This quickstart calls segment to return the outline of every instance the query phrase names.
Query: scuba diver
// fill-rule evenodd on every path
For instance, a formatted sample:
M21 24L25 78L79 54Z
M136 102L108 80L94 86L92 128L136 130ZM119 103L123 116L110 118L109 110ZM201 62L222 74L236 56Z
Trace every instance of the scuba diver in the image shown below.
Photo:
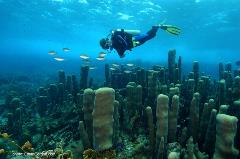
M179 35L181 30L177 27L176 26L159 24L159 25L152 26L151 30L144 34L141 33L140 30L128 30L120 29L112 30L112 31L107 37L100 40L100 44L103 49L108 50L108 52L110 52L114 49L115 49L120 57L121 58L122 58L126 55L123 53L127 50L131 50L133 48L141 45L147 41L155 37L157 32L159 28L166 31L167 32L174 35Z

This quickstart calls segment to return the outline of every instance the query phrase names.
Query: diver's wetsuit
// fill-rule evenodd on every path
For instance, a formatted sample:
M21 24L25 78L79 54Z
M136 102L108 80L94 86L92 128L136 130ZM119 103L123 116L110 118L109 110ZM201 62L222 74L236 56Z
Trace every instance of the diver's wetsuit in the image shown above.
M150 30L146 33L145 34L141 34L134 36L131 34L123 31L125 30L121 29L121 31L114 31L111 37L112 45L110 48L110 50L115 49L118 53L121 58L123 57L124 53L126 50L130 50L134 47L142 45L142 44L156 36L156 32L157 32L159 27L153 26L151 30ZM137 42L137 45L134 46L133 42Z

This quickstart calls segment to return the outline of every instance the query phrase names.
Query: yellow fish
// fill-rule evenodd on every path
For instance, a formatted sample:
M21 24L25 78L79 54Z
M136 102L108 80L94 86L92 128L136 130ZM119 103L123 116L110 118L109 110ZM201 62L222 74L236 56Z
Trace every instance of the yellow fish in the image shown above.
M100 61L104 60L106 58L102 57L97 57L96 59Z
M100 52L99 55L99 57L105 57L106 55L106 53L104 52Z
M96 67L89 67L90 70L92 70L96 69Z
M126 73L127 73L127 74L132 72L133 71L125 70L127 71L123 71Z
M115 71L116 69L111 67L110 70Z
M125 64L130 67L134 66L134 64L128 63L129 64Z
M59 62L66 60L63 58L57 57L53 59L57 60L55 61L61 61Z
M89 55L84 54L80 55L80 58L85 59L89 59L91 57L87 56Z
M64 53L65 52L68 52L72 50L69 48L63 48Z
M54 51L49 51L48 54L53 55L55 55L58 54Z
M117 64L112 64L113 67L119 67L119 65Z

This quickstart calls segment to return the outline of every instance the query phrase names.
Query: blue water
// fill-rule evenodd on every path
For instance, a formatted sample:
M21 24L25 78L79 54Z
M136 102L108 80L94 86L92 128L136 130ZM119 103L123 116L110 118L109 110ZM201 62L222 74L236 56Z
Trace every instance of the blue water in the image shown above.
M240 31L240 4L239 0L100 0L0 0L0 62L0 73L25 73L34 72L43 73L55 71L59 69L64 69L72 73L79 72L79 68L81 64L80 54L87 54L94 59L102 49L99 45L99 40L107 35L111 29L121 28L128 29L139 29L143 32L148 31L152 25L159 23L166 19L166 24L178 25L182 30L182 34L179 37L173 36L161 30L159 30L155 38L127 53L126 58L120 59L116 53L109 54L104 62L110 63L119 59L121 64L128 61L139 61L147 63L152 63L165 64L167 60L167 53L169 49L174 48L177 50L177 56L181 55L186 66L185 70L191 70L191 65L192 61L196 60L200 61L201 70L210 73L215 74L219 62L234 62L240 59L240 47L239 43ZM66 58L66 60L62 62L55 61L52 56L47 53L52 50L58 51L58 56ZM64 46L72 49L69 53L65 53L61 50ZM97 61L94 65L101 63Z

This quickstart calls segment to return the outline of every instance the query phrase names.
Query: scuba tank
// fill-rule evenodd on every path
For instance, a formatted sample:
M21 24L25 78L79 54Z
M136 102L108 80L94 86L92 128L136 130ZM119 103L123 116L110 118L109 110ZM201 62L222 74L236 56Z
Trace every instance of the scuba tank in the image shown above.
M124 32L126 32L133 35L133 36L136 35L140 34L142 32L139 30L125 30L124 28ZM123 29L116 29L116 31L121 31Z

